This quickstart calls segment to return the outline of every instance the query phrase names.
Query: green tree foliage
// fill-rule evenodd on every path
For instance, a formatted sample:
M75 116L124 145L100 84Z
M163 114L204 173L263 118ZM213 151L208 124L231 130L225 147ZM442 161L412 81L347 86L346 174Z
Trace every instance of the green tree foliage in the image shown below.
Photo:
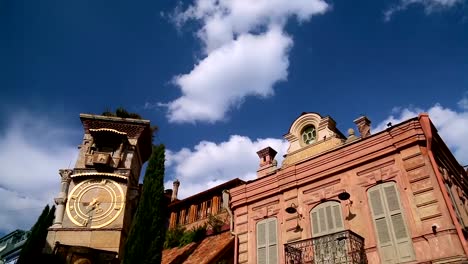
M166 233L166 237L164 245L164 248L167 249L176 247L180 247L184 246L193 242L198 242L202 240L206 237L207 225L201 225L185 231L185 227L177 226L174 228L169 229Z
M41 259L42 259L42 251L45 245L48 229L52 224L54 219L55 213L55 206L51 206L53 207L49 209L49 205L46 205L42 212L37 221L31 229L31 233L28 239L25 243L21 251L17 264L24 264L35 263Z
M111 109L107 109L100 115L114 117L127 118L138 119L142 119L142 118L139 114L131 112L128 112L125 108L121 107L118 107L114 113ZM153 126L151 126L151 128L152 136L159 131L159 127L155 125Z
M185 228L179 225L177 225L177 226L168 230L167 231L165 239L164 248L168 249L171 248L178 247L182 244L180 242L182 237L183 237L185 230Z
M153 146L153 151L148 163L144 178L142 192L138 206L126 244L123 258L123 264L132 264L136 263L147 264L157 264L161 263L163 246L165 239L166 230L165 225L167 205L165 200L164 191L164 175L165 147L162 145Z
M198 242L204 239L206 235L206 225L200 225L202 226L194 227L189 231L188 232L184 232L184 234L181 239L180 244L182 246L189 244L193 242Z
M135 113L129 112L124 108L122 107L118 107L115 112L114 112L109 109L108 109L102 113L102 115L107 116L115 117L128 118L138 119L142 119L142 118L139 114Z
M224 221L222 220L217 216L210 214L209 213L207 223L209 227L210 227L214 234L216 234L220 233L222 228L224 224Z

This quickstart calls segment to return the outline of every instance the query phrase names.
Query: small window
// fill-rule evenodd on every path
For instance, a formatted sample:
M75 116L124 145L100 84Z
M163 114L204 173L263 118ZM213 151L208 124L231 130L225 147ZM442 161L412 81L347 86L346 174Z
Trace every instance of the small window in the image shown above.
M174 215L175 213L176 223L174 224L179 225L181 224L181 219L182 221L181 216L181 212L175 212Z
M187 209L184 209L184 213L183 216L184 214L184 219L183 224L188 224L189 222L189 208L185 208Z
M317 137L315 127L312 125L310 125L305 127L301 135L303 143L304 143L307 145L311 144L315 142Z
M197 220L201 219L202 217L202 207L203 203L199 204L197 206Z
M211 200L207 200L209 201L206 201L206 208L205 215L208 216L211 214Z
M218 202L219 200L218 205L218 209L217 207L218 210L218 214L222 209L223 200L222 196L218 196Z

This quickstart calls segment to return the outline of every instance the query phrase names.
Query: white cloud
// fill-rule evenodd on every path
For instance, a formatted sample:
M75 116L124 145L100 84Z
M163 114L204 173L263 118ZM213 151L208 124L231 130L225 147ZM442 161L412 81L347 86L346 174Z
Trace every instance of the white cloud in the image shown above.
M0 232L8 232L16 228L29 229L39 215L46 204L52 204L54 196L58 193L60 186L60 177L58 173L59 168L67 168L76 155L77 149L67 142L65 138L71 131L55 126L50 120L23 112L15 115L0 133L0 189L0 199L4 203L0 212Z
M295 16L299 22L308 21L312 15L325 13L329 7L326 2L319 0L259 0L255 1L233 0L198 0L195 4L191 6L185 11L177 15L176 19L179 25L189 20L194 19L202 22L202 26L197 35L206 47L206 53L209 53L225 44L234 40L235 36L250 33L263 27L277 26L282 27L289 17Z
M426 14L430 14L436 11L439 11L454 7L456 5L461 3L466 0L401 0L396 6L391 7L384 12L384 20L387 21L391 20L392 16L397 12L406 10L409 6L414 5L419 5L423 7Z
M461 109L466 110L468 110L468 99L465 95L465 97L461 99L458 103L458 105Z
M241 36L236 40L212 52L193 69L190 73L176 77L175 82L182 90L183 96L169 103L169 121L176 122L190 122L194 120L213 122L223 119L228 109L239 104L245 96L252 95L265 97L273 94L272 84L287 78L287 69L289 64L287 56L287 52L292 43L291 39L283 34L278 30L272 30L267 33L259 36L248 34Z
M228 141L217 143L206 141L202 141L192 149L185 148L175 152L167 151L166 156L167 163L169 171L175 171L173 177L178 179L181 183L179 190L179 198L184 198L238 177L243 180L251 180L256 178L256 171L259 166L259 159L256 152L268 146L278 151L277 158L279 166L283 159L283 155L286 151L288 144L285 140L272 138L252 140L246 136L232 135ZM166 181L165 188L172 188L172 181Z
M386 128L386 124L390 121L394 125L410 118L416 117L420 112L427 112L431 120L437 128L439 133L444 141L454 154L461 165L468 165L468 145L464 143L468 137L468 112L466 108L463 108L459 111L447 108L445 108L438 104L436 104L427 110L412 107L408 108L401 108L396 112L383 121L378 124L372 131L375 133ZM466 97L459 102L466 101ZM460 106L463 103L459 103Z
M240 105L247 96L255 96L266 97L274 94L273 85L278 82L286 80L288 65L288 52L292 45L292 38L284 32L284 26L289 17L296 17L299 22L308 21L313 15L325 13L329 8L326 2L319 0L261 0L255 1L233 0L196 0L194 5L189 6L185 11L177 13L175 19L179 26L190 20L201 22L201 29L196 33L204 48L204 57L194 67L190 73L174 77L174 84L181 89L182 96L164 105L168 106L168 117L170 122L194 122L198 121L213 122L223 120L230 109Z

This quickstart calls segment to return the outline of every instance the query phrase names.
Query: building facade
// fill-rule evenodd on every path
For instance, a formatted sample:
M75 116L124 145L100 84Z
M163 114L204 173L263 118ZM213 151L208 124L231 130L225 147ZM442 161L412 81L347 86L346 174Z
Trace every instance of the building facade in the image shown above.
M24 244L27 240L30 235L30 231L16 230L0 238L0 264L15 264L19 257L20 252Z
M424 114L388 128L376 134L370 134L370 122L365 116L355 120L360 135L350 129L346 137L337 129L332 118L313 113L304 113L294 121L285 137L290 145L280 168L274 159L276 152L270 147L259 151L260 165L257 179L243 184L230 190L230 206L234 216L233 233L235 237L235 263L254 263L263 264L286 263L467 263L466 229L468 224L467 173L458 163L438 134L428 115Z
M177 200L177 194L180 184L178 180L174 181L173 190L166 190L167 194L172 196L171 202L168 207L169 211L169 229L182 228L188 231L201 226L206 226L206 232L205 236L202 240L180 247L169 248L164 250L162 264L178 264L183 263L210 264L214 263L225 264L234 264L234 239L230 231L232 226L232 213L229 209L228 205L229 197L225 191L245 183L237 178L224 183L181 200Z

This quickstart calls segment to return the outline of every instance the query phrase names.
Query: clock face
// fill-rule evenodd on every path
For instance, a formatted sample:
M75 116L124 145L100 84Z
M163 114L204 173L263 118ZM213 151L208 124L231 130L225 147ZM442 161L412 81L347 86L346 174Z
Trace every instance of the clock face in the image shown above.
M107 179L92 179L81 182L72 189L68 198L67 209L67 214L70 220L75 224L83 227L98 228L107 226L117 218L123 210L125 199L124 193L121 186L115 181Z

